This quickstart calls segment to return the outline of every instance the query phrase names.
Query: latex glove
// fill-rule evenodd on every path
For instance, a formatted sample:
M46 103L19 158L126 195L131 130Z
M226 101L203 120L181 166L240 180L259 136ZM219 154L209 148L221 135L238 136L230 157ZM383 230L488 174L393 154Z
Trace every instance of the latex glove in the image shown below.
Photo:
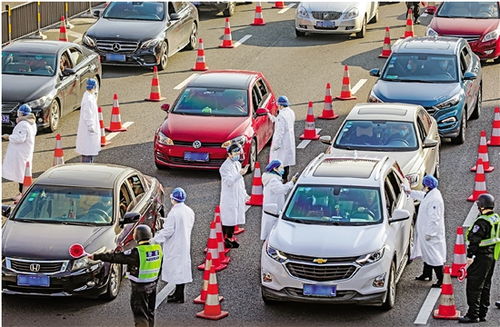
M406 194L410 194L411 192L411 188L410 188L405 184L401 184L401 185L403 189Z
M9 139L9 134L3 134L2 137L2 139L8 141Z
M297 182L298 178L298 174L296 174L291 178L291 182L295 184Z
M430 241L432 238L432 236L430 235L425 235L425 239L426 241Z
M366 210L366 208L361 206L359 207L358 207L357 211L360 212L365 212Z

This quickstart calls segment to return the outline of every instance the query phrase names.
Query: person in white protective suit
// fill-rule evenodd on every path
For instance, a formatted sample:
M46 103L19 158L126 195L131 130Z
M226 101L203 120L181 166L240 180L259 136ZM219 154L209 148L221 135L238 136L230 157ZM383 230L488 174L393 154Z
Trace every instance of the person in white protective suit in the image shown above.
M280 160L283 164L285 171L283 175L283 182L287 182L289 173L290 166L294 166L296 164L295 135L294 130L295 114L289 106L289 99L285 96L280 96L277 101L279 108L278 115L275 117L268 112L268 116L275 124L273 137L272 139L271 148L269 161L276 159Z
M420 205L417 216L416 225L415 246L411 255L411 259L422 257L424 264L423 273L419 276L415 280L426 281L432 280L432 270L436 273L437 281L432 287L440 287L443 279L443 267L446 260L446 244L444 220L444 203L441 193L437 188L438 184L438 180L434 177L430 175L425 175L422 182L424 187L424 191L413 191L404 185L405 192L415 199L420 201Z
M19 183L19 194L13 199L19 200L23 191L23 184L26 167L26 163L30 162L30 170L32 167L32 163L35 140L35 136L37 133L36 119L31 109L28 105L24 104L18 108L16 123L11 135L7 134L2 135L2 139L9 141L2 167L2 174L3 178Z
M88 79L87 81L86 90L81 101L80 116L76 140L76 152L82 156L82 162L89 163L93 163L95 158L101 149L101 143L100 138L101 138L98 112L96 88L97 88L97 81L94 79Z
M245 172L241 165L240 161L241 147L237 144L231 144L227 149L228 157L221 166L219 170L221 177L220 210L221 220L223 231L225 238L225 248L237 248L240 246L233 237L235 226L245 224L245 203L248 196L245 187L243 176Z
M184 292L185 284L192 282L191 259L190 249L191 247L191 235L195 217L193 210L184 203L186 199L186 193L182 188L178 187L173 190L170 196L172 207L165 220L163 228L155 236L151 241L153 243L161 243L163 251L163 259L161 277L164 282L176 284L175 292L167 297L167 302L171 302L184 303Z

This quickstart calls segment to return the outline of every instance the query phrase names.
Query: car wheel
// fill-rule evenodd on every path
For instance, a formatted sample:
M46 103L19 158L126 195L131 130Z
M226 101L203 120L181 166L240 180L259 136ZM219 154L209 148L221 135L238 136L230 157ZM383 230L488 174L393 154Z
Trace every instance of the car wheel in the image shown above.
M249 157L249 167L248 172L253 172L255 168L255 165L257 161L257 145L255 141L256 140L252 140Z
M481 111L482 107L482 86L480 86L479 89L477 97L477 102L474 110L471 116L471 119L475 120L479 118L480 116Z
M194 50L197 45L198 40L197 37L197 27L196 23L193 23L192 26L191 33L189 38L189 42L184 49L189 50Z
M227 7L223 12L224 17L228 17L233 16L235 12L235 8L236 4L233 2L229 2Z
M55 98L50 105L49 110L49 125L48 129L50 132L54 132L57 130L61 116L61 112L59 102Z
M370 24L377 23L379 18L379 11L377 10L374 16L369 22Z
M161 71L165 70L167 68L168 60L168 44L164 41L163 40L161 47L161 55L159 64L157 66L158 70Z
M362 28L361 31L356 33L356 37L359 38L364 38L366 34L366 25L367 25L366 21L366 17L365 17L362 24Z
M385 310L389 310L393 308L395 303L396 293L396 289L395 274L396 272L394 260L391 264L391 265L389 273L387 289L386 294L386 298L384 302L381 307Z
M120 286L121 285L122 273L121 275L122 270L121 265L117 264L112 264L111 263L109 275L110 274L106 293L102 295L105 300L110 301L116 298L119 292Z
M411 257L411 255L413 251L415 243L415 223L414 225L415 220L415 218L412 222L410 229L409 242L407 252L407 264L409 264L412 262Z
M452 143L458 145L465 143L467 122L466 116L467 118L467 112L465 108L462 115L462 120L458 137L452 138Z
M306 36L306 32L298 31L300 30L295 29L296 38L297 37L302 37Z

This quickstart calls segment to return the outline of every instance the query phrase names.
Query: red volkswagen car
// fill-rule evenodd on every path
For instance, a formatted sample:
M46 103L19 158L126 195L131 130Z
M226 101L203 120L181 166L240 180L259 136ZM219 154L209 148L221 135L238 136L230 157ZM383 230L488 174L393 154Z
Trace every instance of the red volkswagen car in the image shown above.
M168 115L156 132L154 142L154 153L155 163L158 168L172 167L208 169L218 169L226 157L226 148L232 143L240 143L243 148L242 165L252 171L257 160L257 155L271 139L273 132L273 124L267 115L267 111L276 116L277 112L276 98L269 83L262 73L257 72L234 70L222 70L218 71L209 71L198 75L188 83L172 106L166 104L161 107Z
M448 36L464 38L468 41L473 51L479 56L481 60L494 59L500 57L500 2L484 2L475 1L471 2L442 2L436 10L434 6L426 9L426 13L435 14L428 27L427 32L427 36Z

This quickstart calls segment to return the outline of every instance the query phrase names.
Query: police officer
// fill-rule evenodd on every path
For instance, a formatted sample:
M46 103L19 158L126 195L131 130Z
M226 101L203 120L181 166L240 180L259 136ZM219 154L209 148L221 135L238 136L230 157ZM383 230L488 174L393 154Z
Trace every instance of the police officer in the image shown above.
M132 288L130 302L136 327L154 327L157 282L162 262L163 255L161 245L157 244L151 244L152 233L150 227L146 225L140 225L135 228L133 236L138 245L133 249L118 253L103 253L90 255L89 257L94 260L101 260L107 262L127 265L127 276L131 283Z
M483 194L478 197L477 204L480 214L474 223L467 232L467 239L469 243L467 251L467 282L466 287L467 303L469 307L467 314L459 319L459 323L473 323L481 321L486 321L486 316L490 302L490 293L491 281L494 269L495 261L500 257L500 216L493 212L494 204L494 197L489 194Z

